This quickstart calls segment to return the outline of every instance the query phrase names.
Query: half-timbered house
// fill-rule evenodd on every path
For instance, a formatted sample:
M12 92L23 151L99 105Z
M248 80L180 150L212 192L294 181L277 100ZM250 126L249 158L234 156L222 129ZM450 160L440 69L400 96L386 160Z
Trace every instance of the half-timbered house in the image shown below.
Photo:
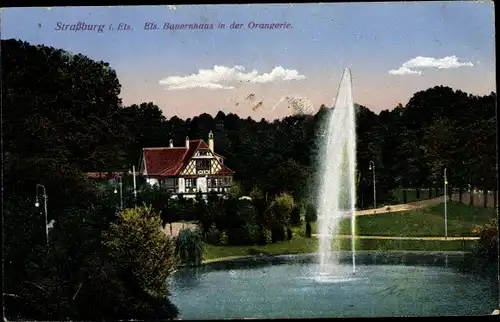
M174 197L181 193L187 198L194 197L200 190L204 195L213 190L221 195L228 192L232 184L232 180L234 172L224 165L224 157L214 152L214 134L210 131L208 139L208 144L203 140L190 140L187 136L185 142L185 146L179 147L175 147L171 139L169 143L169 147L157 147L143 148L142 155L139 167L139 172L145 177L147 182L152 185L159 185L171 192Z

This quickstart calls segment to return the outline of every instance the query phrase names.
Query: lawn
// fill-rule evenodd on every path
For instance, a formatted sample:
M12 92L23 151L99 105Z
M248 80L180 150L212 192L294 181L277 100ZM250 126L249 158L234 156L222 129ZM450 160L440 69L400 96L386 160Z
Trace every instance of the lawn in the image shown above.
M317 251L318 247L318 241L316 237L308 238L300 236L295 236L291 241L261 246L222 246L206 245L204 256L204 260L211 260L225 258L250 256L259 254L270 255L313 253ZM431 241L409 240L373 240L357 239L355 246L357 250L372 251L372 250L389 251L470 251L476 241ZM335 250L351 250L351 243L350 239L343 239L338 241Z
M444 236L444 204L416 210L409 212L392 213L357 217L356 234L367 236L406 236L410 237L435 236ZM249 256L260 254L274 255L281 254L314 253L318 248L318 242L316 238L304 238L304 227L293 227L293 237L292 241L260 246L222 246L206 245L204 259L209 260L227 257ZM402 250L411 251L470 251L477 241L395 240L379 240L357 239L355 243L357 250L369 251L373 250L394 251ZM448 236L474 236L472 229L477 225L481 225L496 217L496 213L493 209L476 207L450 202L448 206ZM342 239L337 241L335 249L342 250L351 250L351 239ZM341 224L340 234L350 234L350 220L346 219ZM316 228L313 224L313 234L316 233Z
M390 213L375 215L360 216L356 218L356 234L368 236L401 236L418 237L427 236L431 237L438 236L444 236L444 204L440 204L435 206L406 212ZM497 216L496 211L491 208L471 207L467 205L454 202L449 202L447 206L448 230L448 236L474 236L472 230L478 225L482 225L486 223L491 219ZM350 235L350 218L341 222L340 235ZM314 235L316 232L316 228L314 224L312 230Z

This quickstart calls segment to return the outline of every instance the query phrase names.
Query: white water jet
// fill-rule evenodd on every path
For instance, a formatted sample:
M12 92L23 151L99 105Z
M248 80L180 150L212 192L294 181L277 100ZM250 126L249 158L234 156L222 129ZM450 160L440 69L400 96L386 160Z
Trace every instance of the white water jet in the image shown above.
M333 257L332 245L338 232L340 222L348 213L351 218L351 228L352 268L354 274L356 269L355 256L355 209L356 197L355 193L356 159L356 135L355 110L352 95L352 86L351 73L349 69L344 69L333 108L329 112L325 131L320 151L319 187L318 202L318 218L319 260L320 274L330 275L338 265L338 258Z

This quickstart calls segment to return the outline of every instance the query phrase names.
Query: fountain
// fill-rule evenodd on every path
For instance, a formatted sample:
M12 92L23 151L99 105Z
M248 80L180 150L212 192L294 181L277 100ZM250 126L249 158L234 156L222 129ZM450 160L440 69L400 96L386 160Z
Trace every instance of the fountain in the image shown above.
M340 222L348 213L351 217L352 272L356 271L354 238L355 226L355 206L356 198L355 194L356 146L355 110L352 95L352 86L351 73L349 69L345 69L342 76L333 108L329 112L326 127L326 138L319 155L320 159L320 167L319 176L320 188L318 196L318 205L319 271L320 275L331 275L335 266L338 262L338 258L333 258L332 244L338 232Z
M271 256L261 256L210 263L198 268L180 268L169 281L170 300L180 309L180 319L201 320L211 319L363 317L469 315L490 314L492 308L497 307L498 295L497 276L482 276L471 271L465 273L465 267L470 267L470 260L462 254L450 254L394 252L362 252L356 256L353 237L351 241L352 252L334 252L332 246L342 218L351 217L351 233L354 238L355 218L355 190L356 144L355 121L350 71L346 69L343 74L334 105L325 124L325 140L320 156L320 190L317 196L319 235L319 250L312 254ZM356 260L362 269L356 270ZM350 274L357 273L355 278Z

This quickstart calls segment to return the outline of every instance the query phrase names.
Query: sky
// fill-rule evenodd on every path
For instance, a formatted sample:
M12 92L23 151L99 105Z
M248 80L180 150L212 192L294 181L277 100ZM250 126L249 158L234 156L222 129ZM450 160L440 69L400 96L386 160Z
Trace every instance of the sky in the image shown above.
M245 117L275 119L297 112L314 113L321 104L332 106L344 68L351 68L354 100L377 113L382 110L394 108L398 103L406 104L415 92L443 84L472 94L485 95L495 90L494 13L493 2L462 2L287 4L91 7L30 8L10 8L2 10L1 39L17 38L35 45L42 44L85 55L95 60L108 62L116 72L122 86L121 96L124 105L152 102L160 107L167 118L174 116L185 118L207 113L214 115L220 110ZM230 28L233 23L240 24L240 29ZM154 23L158 29L151 29ZM211 23L214 29L207 29Z

